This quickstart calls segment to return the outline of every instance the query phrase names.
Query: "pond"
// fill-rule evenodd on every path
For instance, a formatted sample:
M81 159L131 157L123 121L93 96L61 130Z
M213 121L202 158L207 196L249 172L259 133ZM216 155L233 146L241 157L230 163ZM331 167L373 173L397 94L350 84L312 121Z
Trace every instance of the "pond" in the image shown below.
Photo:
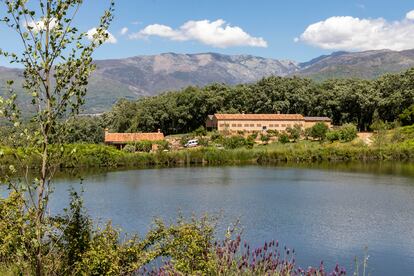
M330 270L337 262L346 267L348 272L352 272L356 255L362 258L366 246L369 257L368 270L374 275L410 275L414 268L414 167L410 165L354 165L349 165L263 167L257 166L223 167L196 167L132 170L105 172L92 172L83 174L84 201L89 214L94 218L103 222L109 219L129 233L144 235L149 228L154 217L160 217L169 221L174 220L180 212L186 216L203 214L220 215L218 237L223 237L224 229L238 219L243 229L243 236L252 246L260 246L266 241L277 239L279 243L295 249L297 262L302 266L318 266L322 259ZM56 211L68 205L68 190L70 186L79 187L79 179L68 174L56 178L56 189L50 206Z

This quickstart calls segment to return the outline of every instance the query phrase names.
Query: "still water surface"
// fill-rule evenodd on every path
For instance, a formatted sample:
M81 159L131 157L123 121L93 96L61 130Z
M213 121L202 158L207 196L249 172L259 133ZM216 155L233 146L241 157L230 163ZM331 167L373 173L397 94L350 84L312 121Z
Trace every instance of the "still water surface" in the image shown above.
M124 230L144 235L149 228L154 217L172 220L181 212L185 215L209 213L220 214L220 227L218 236L222 237L223 230L229 225L239 219L244 230L243 237L255 246L260 246L262 242L277 239L281 244L295 249L298 262L301 266L318 265L322 259L329 268L340 262L351 273L355 256L363 257L364 247L368 246L369 262L369 271L374 275L414 275L414 173L413 167L392 169L373 166L364 169L342 168L270 167L248 166L240 167L173 168L118 171L112 172L96 172L83 175L85 205L92 218L104 221L110 219ZM68 205L68 186L79 187L79 179L68 175L57 178L55 194L51 203L52 209L59 210Z

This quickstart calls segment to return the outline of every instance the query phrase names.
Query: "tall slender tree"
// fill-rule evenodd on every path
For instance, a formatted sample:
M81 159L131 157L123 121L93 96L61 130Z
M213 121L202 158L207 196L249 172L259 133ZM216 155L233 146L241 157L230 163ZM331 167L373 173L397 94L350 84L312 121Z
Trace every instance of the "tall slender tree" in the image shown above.
M36 177L33 181L27 179L25 185L12 181L6 176L2 181L7 180L11 188L22 195L27 194L24 200L26 210L35 229L35 238L31 243L33 261L36 275L43 275L43 256L48 253L49 248L44 248L44 240L48 233L48 220L47 209L52 189L51 184L56 167L54 160L63 148L59 144L62 127L61 120L79 113L80 108L84 102L89 76L95 68L92 58L95 49L104 43L109 38L108 28L113 18L114 4L111 0L109 6L101 17L97 27L88 32L80 32L74 25L74 20L83 2L82 0L41 0L37 1L19 0L0 0L7 14L0 20L12 30L16 32L24 49L21 53L0 50L0 54L12 63L17 63L24 67L24 80L22 84L24 91L30 95L34 114L31 118L38 128L34 133L23 129L20 135L26 137L27 147L36 150L40 158L39 171ZM21 126L21 119L18 98L13 89L13 82L9 80L8 85L10 96L6 99L0 98L1 114L13 123L15 127ZM12 173L15 168L9 168Z

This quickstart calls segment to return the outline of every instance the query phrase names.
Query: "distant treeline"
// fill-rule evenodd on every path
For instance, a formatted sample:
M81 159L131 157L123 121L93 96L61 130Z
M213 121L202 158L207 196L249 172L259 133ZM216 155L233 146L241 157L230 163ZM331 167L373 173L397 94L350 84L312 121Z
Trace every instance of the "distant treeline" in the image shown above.
M256 83L232 86L221 84L213 84L202 88L196 87L188 87L179 91L168 92L158 96L142 98L135 101L121 100L108 112L101 116L83 116L72 119L66 123L65 132L60 137L64 143L74 143L78 142L95 143L103 142L104 128L108 127L111 131L120 132L151 132L160 129L166 134L187 133L193 131L205 123L207 115L217 113L298 113L308 116L329 116L335 125L341 125L345 123L354 123L361 131L370 130L373 121L393 122L399 120L404 125L414 124L414 68L400 74L387 74L375 80L345 79L335 79L319 82L297 77L270 77L262 79ZM12 145L19 141L11 134L18 132L13 126L7 127L2 126L0 130L0 144ZM37 126L32 124L23 125L35 132Z
M374 119L389 122L395 121L404 110L414 104L414 68L400 74L387 74L375 80L347 79L334 79L325 81L321 83L298 77L271 77L265 78L255 83L232 86L221 84L213 84L202 88L190 87L177 91L165 93L158 96L142 98L135 101L121 100L102 119L114 132L156 131L159 127L164 133L170 134L189 132L204 124L207 115L221 112L230 113L298 113L308 116L327 116L331 118L334 124L353 123L361 130L368 130Z

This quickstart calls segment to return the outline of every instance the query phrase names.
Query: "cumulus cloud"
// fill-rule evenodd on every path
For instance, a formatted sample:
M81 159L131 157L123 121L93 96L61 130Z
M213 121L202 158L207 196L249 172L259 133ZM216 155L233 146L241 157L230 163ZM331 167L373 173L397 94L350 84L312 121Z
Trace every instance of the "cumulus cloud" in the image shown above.
M42 20L36 21L30 21L25 24L26 27L34 32L38 32L46 30L47 19L42 19ZM58 20L55 18L51 18L49 22L49 30L53 30L57 25L58 24Z
M94 35L97 33L97 29L96 28L92 28L87 31L87 38L92 41L93 40L95 39ZM113 44L117 43L117 39L109 32L107 30L106 32L108 35L108 37L105 43Z
M338 50L377 50L381 49L400 50L410 49L414 48L414 9L406 14L405 18L398 21L390 22L382 18L372 19L362 19L349 16L335 16L319 22L309 25L299 38L295 38L295 42L302 42L325 49Z
M231 26L221 19L219 19L215 21L204 20L196 21L191 20L185 23L177 29L174 29L169 26L158 24L149 25L138 32L134 33L129 36L132 39L137 39L146 38L150 36L157 36L176 41L185 41L194 40L213 47L224 48L238 46L267 47L267 43L262 37L253 37L237 26Z
M120 32L121 36L122 35L128 34L127 33L129 29L127 27L123 27Z
M410 20L414 20L414 10L411 11L406 14L406 19Z

